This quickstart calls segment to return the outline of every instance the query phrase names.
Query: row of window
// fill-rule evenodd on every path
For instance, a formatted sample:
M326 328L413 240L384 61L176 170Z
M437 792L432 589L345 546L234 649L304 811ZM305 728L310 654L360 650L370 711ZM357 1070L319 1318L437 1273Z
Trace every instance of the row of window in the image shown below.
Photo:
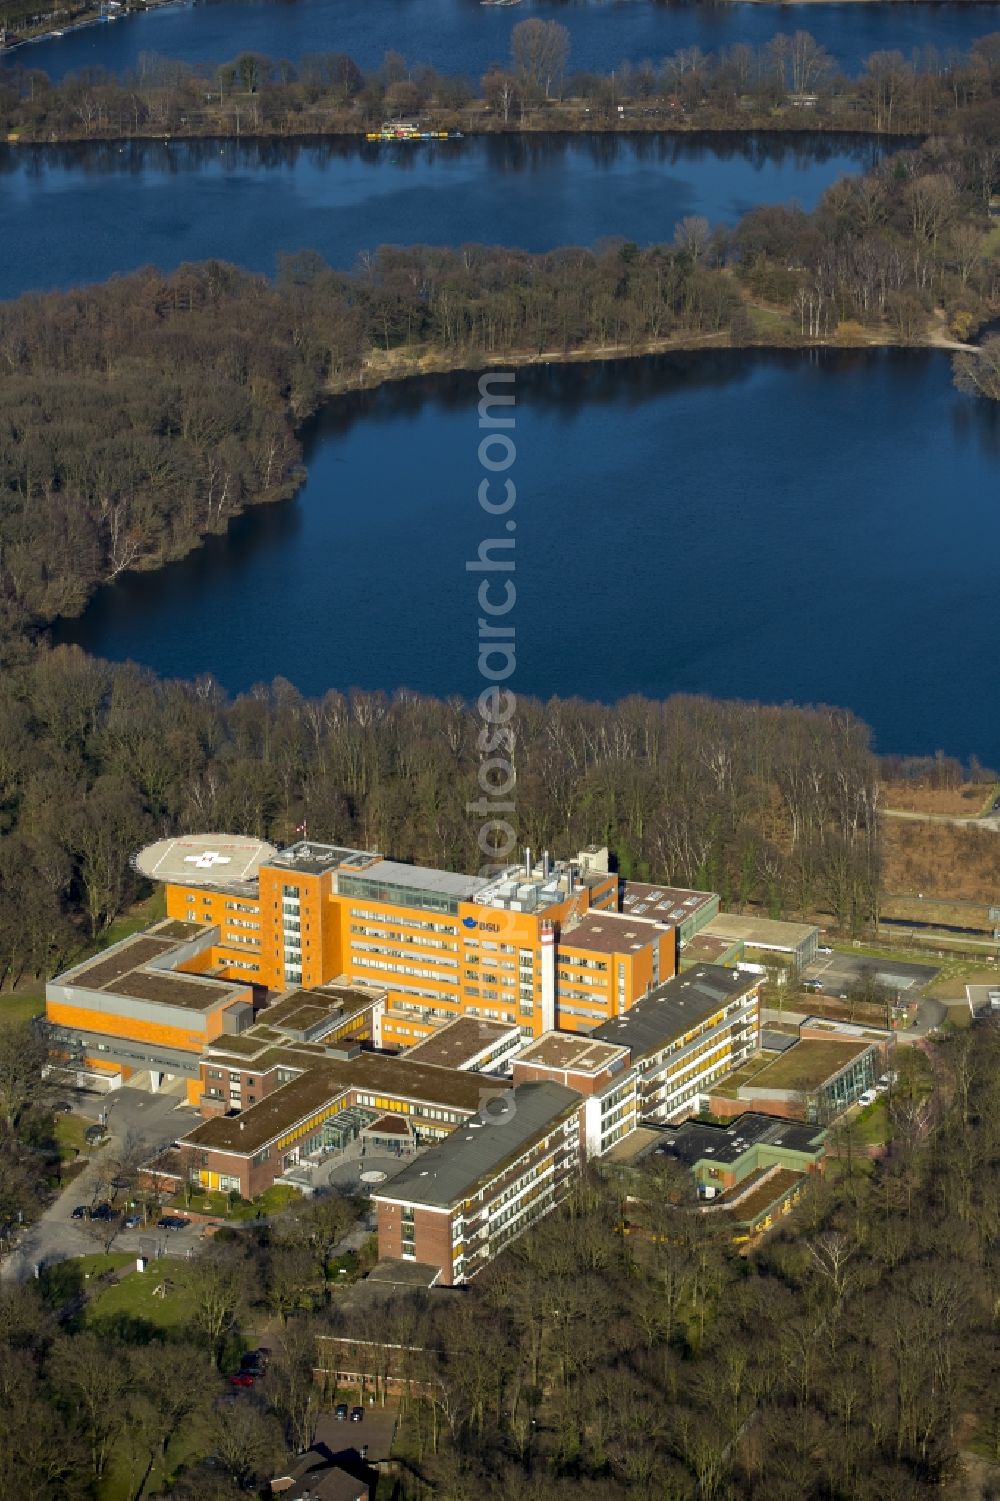
M412 945L437 950L454 951L454 945L443 939L432 938L421 934L410 934L398 929L387 926L372 926L362 923L352 923L349 930L353 934L376 938L382 941L406 942Z
M352 961L355 968L372 969L384 972L401 973L422 978L437 979L443 984L455 984L433 971L414 967L392 964L368 957L354 956ZM412 994L436 998L440 992L398 982L393 980L392 989Z
M413 954L407 950L386 947L385 943L369 943L355 942L352 946L352 953L372 953L400 960L420 958L424 956ZM428 956L428 962L442 967L457 968L457 958L447 955ZM435 972L427 969L408 970L401 965L403 972L432 976Z
M424 931L431 931L449 934L453 936L457 936L457 926L453 923L445 923L428 919L424 920L412 918L396 913L389 914L376 910L352 907L352 916L358 919L379 922L391 921L395 925L408 927Z
M409 1102L390 1097L377 1096L370 1094L358 1093L356 1097L358 1105L376 1110L411 1115L422 1120L458 1124L465 1118L462 1114L442 1108L419 1104L413 1105Z

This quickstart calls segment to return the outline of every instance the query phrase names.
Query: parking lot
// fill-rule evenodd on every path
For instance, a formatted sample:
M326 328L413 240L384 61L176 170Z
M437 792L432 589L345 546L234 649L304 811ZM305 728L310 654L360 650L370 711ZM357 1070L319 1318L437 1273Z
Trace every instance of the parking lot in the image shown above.
M104 1159L128 1140L136 1141L149 1155L175 1140L199 1120L198 1114L174 1095L149 1093L125 1087L106 1095L83 1091L65 1091L62 1096L78 1117L91 1123L101 1122L103 1111L109 1138L105 1145L95 1149L85 1168L27 1231L3 1264L0 1274L5 1280L21 1281L30 1278L36 1265L92 1253L102 1248L98 1232L103 1227L72 1217L76 1206L91 1206L104 1190ZM203 1228L200 1224L176 1231L140 1228L118 1232L112 1249L149 1255L186 1255L202 1241Z
M200 1117L194 1109L186 1104L184 1097L171 1093L153 1093L127 1087L123 1087L107 1094L98 1094L87 1091L69 1091L63 1096L72 1106L74 1113L91 1122L104 1122L109 1134L120 1143L128 1139L136 1140L150 1153L169 1144L199 1123Z
M899 992L903 1000L915 1000L922 989L939 973L935 966L916 963L872 958L867 956L837 953L820 957L804 971L803 978L821 981L825 993L837 996L846 995L874 971L879 983Z

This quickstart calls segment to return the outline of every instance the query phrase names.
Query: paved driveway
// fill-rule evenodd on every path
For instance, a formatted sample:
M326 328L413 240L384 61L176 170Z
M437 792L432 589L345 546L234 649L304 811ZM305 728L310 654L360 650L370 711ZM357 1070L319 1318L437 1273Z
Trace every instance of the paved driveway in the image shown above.
M72 1091L64 1095L81 1117L97 1122L106 1108L109 1141L96 1151L82 1173L60 1193L35 1224L25 1231L17 1247L0 1263L0 1280L23 1281L33 1276L34 1266L101 1251L103 1247L93 1229L71 1217L74 1206L92 1204L103 1184L105 1160L121 1147L126 1138L136 1139L149 1155L172 1142L200 1119L193 1109L178 1102L177 1096L149 1094L125 1087L106 1096ZM183 1231L121 1231L114 1241L113 1250L182 1255L202 1241L201 1226Z
M199 1123L202 1117L178 1095L148 1092L124 1087L104 1096L81 1092L65 1096L73 1105L75 1112L94 1122L104 1120L111 1136L119 1145L128 1138L137 1139L143 1148L151 1153L163 1146L167 1146Z
M939 971L935 966L898 960L876 959L870 957L837 952L830 956L820 956L804 972L804 978L821 980L826 992L836 996L847 993L868 973L874 971L879 982L899 992L904 999L916 999L918 992L933 980Z

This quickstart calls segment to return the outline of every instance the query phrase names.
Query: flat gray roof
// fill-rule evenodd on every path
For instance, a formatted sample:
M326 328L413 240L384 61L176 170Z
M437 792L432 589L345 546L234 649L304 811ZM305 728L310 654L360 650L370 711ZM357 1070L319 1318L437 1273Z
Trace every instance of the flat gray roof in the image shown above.
M387 885L407 887L470 901L488 882L483 878L454 873L443 870L383 859L350 874L364 880L377 882Z
M495 1176L505 1165L545 1135L583 1101L579 1092L550 1081L519 1084L512 1091L514 1108L504 1114L481 1111L473 1120L456 1128L441 1145L419 1156L384 1188L373 1195L375 1199L448 1208L472 1194L482 1182Z
M705 926L702 932L710 936L716 936L744 942L750 945L782 951L795 951L802 943L819 934L818 926L750 916L720 913Z
M624 880L622 892L622 910L630 915L677 925L699 911L707 904L718 900L717 894L713 893L673 887L665 884L655 884Z
M653 1052L718 1011L729 1002L752 988L756 980L724 967L713 965L700 965L668 980L637 1001L623 1016L604 1023L589 1034L591 1038L628 1046L636 1058Z
M346 865L350 868L362 867L379 858L377 852L369 852L303 840L278 852L267 863L273 868L301 870L311 874L320 873Z

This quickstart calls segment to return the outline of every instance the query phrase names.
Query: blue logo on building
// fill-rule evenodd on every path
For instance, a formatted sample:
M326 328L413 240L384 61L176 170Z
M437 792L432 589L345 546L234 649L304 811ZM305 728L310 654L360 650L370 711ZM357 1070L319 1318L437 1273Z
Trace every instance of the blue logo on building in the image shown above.
M478 926L477 920L470 916L468 916L462 919L463 925L468 928L474 928Z

